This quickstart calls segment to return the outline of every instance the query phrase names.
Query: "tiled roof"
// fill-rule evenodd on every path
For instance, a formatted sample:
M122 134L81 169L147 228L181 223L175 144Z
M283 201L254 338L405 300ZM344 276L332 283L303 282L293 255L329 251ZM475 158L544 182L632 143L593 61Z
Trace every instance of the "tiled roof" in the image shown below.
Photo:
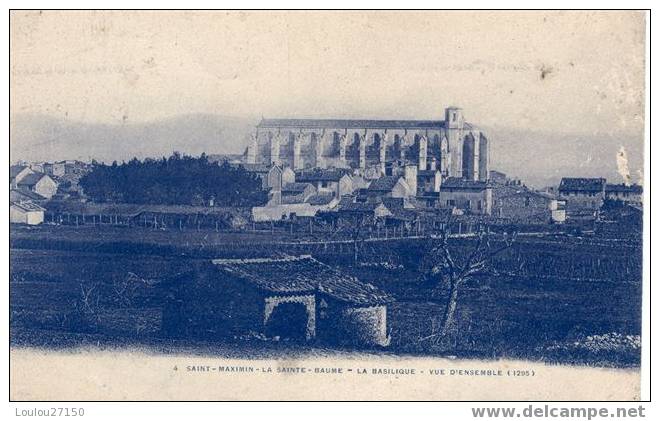
M213 260L213 264L222 272L236 278L249 282L260 289L276 293L321 293L341 301L362 305L384 304L393 300L390 296L370 284L362 282L327 265L320 262L308 255L294 257L245 259L219 259Z
M18 201L14 202L10 202L10 205L18 208L26 212L35 211L42 211L46 210L42 207L34 203L30 202L23 202Z
M524 195L541 197L547 199L556 199L556 197L550 193L532 190L525 186L511 185L496 185L493 190L493 195L494 199L497 199Z
M29 190L21 189L12 189L10 192L10 200L15 201L21 201L28 200L41 201L48 199L36 193Z
M307 199L307 203L317 206L330 204L334 199L334 195L332 194L314 194Z
M41 173L30 173L32 174L28 174L20 180L17 184L23 186L33 186L37 184L42 178L46 177L46 175Z
M350 202L342 200L339 206L339 211L342 212L370 213L373 213L380 205L385 206L379 202Z
M380 198L380 200L391 212L395 209L403 209L405 205L405 201L404 198L399 198L384 197Z
M391 191L395 186L401 177L399 176L384 176L375 180L369 185L368 190L371 191Z
M336 169L323 169L305 170L296 172L296 180L302 182L329 181L338 181L345 175L350 173L350 170L344 169L334 168Z
M637 194L642 194L643 190L642 186L634 184L633 185L617 184L607 184L605 188L606 192L622 193L627 192Z
M561 180L559 188L560 191L581 191L598 192L603 191L606 181L604 178L568 178L566 177Z
M294 182L292 183L285 183L282 187L282 193L301 193L305 191L305 189L310 188L308 187L313 187L312 185L308 183L298 182Z
M488 183L484 181L477 181L454 177L449 177L441 183L440 191L445 190L451 189L456 190L483 190L490 187Z

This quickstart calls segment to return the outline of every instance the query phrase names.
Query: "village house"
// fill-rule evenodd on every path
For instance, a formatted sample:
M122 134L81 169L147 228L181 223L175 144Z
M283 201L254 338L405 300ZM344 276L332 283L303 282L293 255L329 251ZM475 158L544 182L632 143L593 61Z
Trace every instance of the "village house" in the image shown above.
M20 189L30 191L38 194L48 199L52 198L56 194L58 186L57 182L47 175L42 173L31 173L22 177L16 184L17 188Z
M403 177L395 176L383 176L371 182L371 184L367 188L360 191L360 193L369 196L402 198L410 196L413 193L411 188Z
M289 182L283 184L281 191L281 199L280 204L286 204L303 203L307 201L312 195L316 194L316 189L311 183L297 182Z
M64 164L65 174L68 175L74 174L79 175L83 174L89 167L87 163L77 160L66 160L61 162Z
M642 185L610 184L606 184L605 189L605 198L609 200L616 200L627 203L638 204L642 204L643 192Z
M337 208L337 217L344 218L366 217L375 219L376 218L392 217L392 213L388 208L381 200L372 200L364 202L355 201L355 198L347 197L342 199Z
M33 225L37 225L44 222L44 215L45 209L37 204L29 201L17 202L10 201L10 223Z
M568 217L594 217L597 210L600 209L605 198L605 190L606 180L603 178L570 178L566 177L561 180L559 187L559 199L566 201L566 211Z
M55 178L62 177L66 172L66 167L64 162L47 162L43 164L43 172L48 175Z
M370 284L362 282L307 255L292 257L240 259L218 259L163 282L168 291L168 299L163 316L163 329L168 336L186 335L225 338L261 336L276 340L301 341L319 340L324 342L368 346L387 346L390 339L387 332L387 304L393 301L391 297Z
M43 173L44 171L44 162L30 162L28 166L32 171L37 172Z
M25 165L14 165L10 167L10 188L18 188L18 182L22 180L25 177L30 174L34 174L35 173L29 166Z
M324 169L317 168L312 170L304 170L296 172L295 178L297 182L309 183L313 184L318 193L332 193L338 198L345 195L353 193L354 189L353 180L348 170L336 168Z
M493 207L492 214L497 217L509 219L517 223L525 223L529 224L554 222L559 223L564 222L566 217L565 212L565 203L546 193L531 190L524 186L512 185L501 185L493 187Z
M506 174L500 171L494 170L490 170L489 173L489 181L494 184L499 184L503 185L508 183L508 178Z
M414 197L417 192L417 167L411 165L405 167L405 171L403 176L399 175L386 175L374 180L365 188L359 190L358 193L362 198L387 197L400 198Z
M459 209L466 213L473 214L490 215L492 208L492 187L488 182L482 181L476 181L451 177L443 181L438 194L438 201L437 206L442 207Z
M251 212L253 221L257 222L276 221L298 217L314 217L320 211L328 211L334 209L340 201L331 193L317 193L312 184L308 183L295 183L286 183L281 192L272 192L270 201L264 206L253 207Z
M442 177L440 171L433 169L428 170L419 170L417 173L417 193L421 194L440 191Z
M262 180L262 189L270 189L273 191L280 191L283 184L288 183L295 182L295 173L289 168L284 168L278 165L256 164L247 164L244 163L235 165L243 167L248 172L253 174Z

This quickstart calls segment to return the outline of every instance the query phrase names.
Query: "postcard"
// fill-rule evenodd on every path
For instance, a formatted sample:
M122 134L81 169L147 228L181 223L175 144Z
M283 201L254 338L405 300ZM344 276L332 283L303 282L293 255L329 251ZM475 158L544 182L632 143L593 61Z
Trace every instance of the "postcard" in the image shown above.
M647 13L632 11L379 11L11 10L10 19L10 399L14 401L398 401L641 400L641 353L648 339L642 328L643 278L650 262L644 260L645 166Z

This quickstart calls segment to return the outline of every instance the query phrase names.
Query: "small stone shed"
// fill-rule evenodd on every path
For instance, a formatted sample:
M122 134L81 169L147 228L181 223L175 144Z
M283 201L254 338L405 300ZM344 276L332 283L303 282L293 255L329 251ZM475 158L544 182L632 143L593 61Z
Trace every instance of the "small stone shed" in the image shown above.
M325 342L363 346L387 346L389 342L387 323L387 304L393 301L392 297L370 284L362 282L307 255L292 257L240 259L217 259L202 267L168 280L169 294L163 317L165 334L175 336L188 335L221 338L237 338L259 335L282 340L301 341L317 340Z

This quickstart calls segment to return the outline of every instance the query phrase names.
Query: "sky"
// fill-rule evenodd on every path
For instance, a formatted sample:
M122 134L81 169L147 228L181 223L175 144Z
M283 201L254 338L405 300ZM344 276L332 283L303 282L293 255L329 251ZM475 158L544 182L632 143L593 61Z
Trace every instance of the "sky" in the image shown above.
M291 115L438 118L447 105L463 106L469 120L479 124L578 132L641 130L643 119L644 45L644 15L631 12L408 12L294 12L290 13L254 12L11 12L11 53L12 111L45 114L92 122L116 122L153 120L183 113L212 113L241 116L287 116Z
M100 12L12 11L10 17L10 97L12 117L20 114L41 115L79 123L121 125L146 123L185 114L207 114L245 118L277 117L442 119L445 106L462 106L466 119L477 126L581 136L623 135L643 142L644 109L645 14L636 12L277 12Z

